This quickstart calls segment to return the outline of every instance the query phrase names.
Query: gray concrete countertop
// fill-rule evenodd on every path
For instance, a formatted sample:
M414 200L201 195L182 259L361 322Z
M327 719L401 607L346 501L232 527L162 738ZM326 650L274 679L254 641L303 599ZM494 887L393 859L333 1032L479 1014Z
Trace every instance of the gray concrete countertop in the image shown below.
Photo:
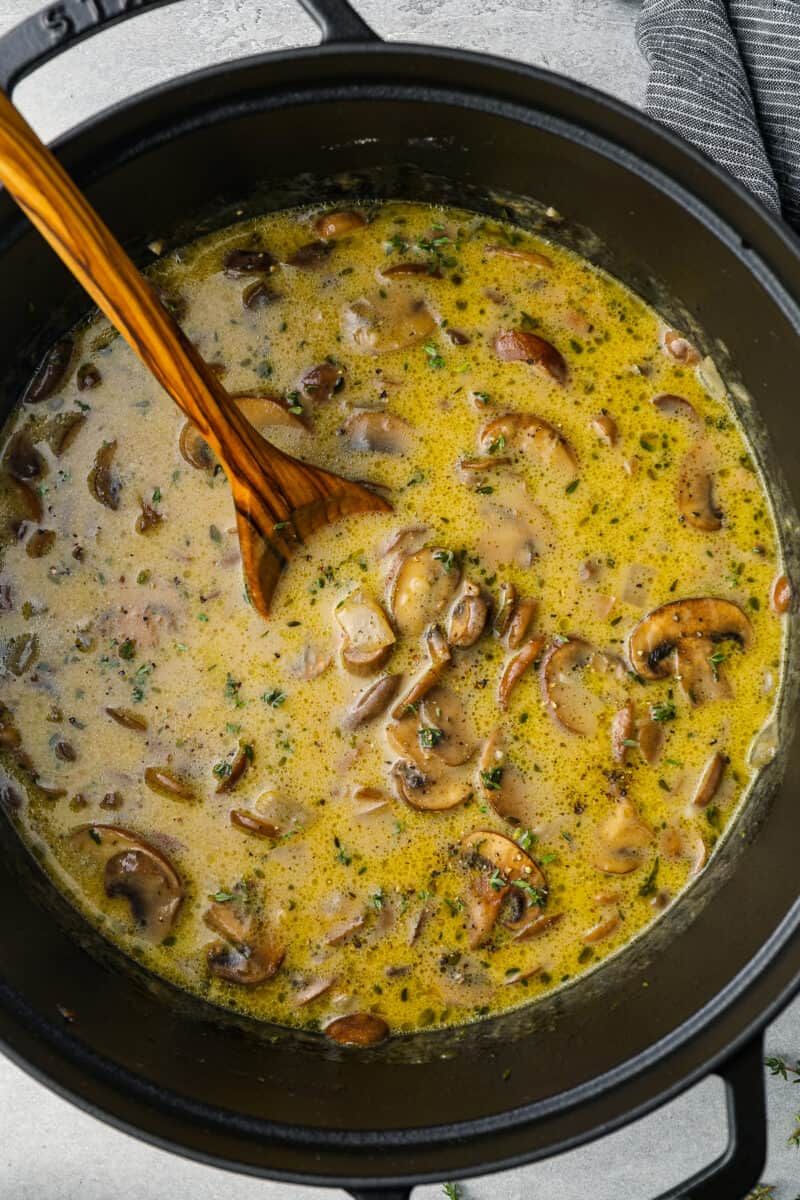
M68 1104L0 1057L0 1200L211 1200L311 1200L335 1193L238 1177L174 1157L112 1129ZM316 39L314 27L292 0L186 0L171 7L144 14L65 54L22 83L14 98L43 137L50 139L112 102L190 69L267 49L309 43ZM637 105L642 103L646 74L633 37L637 0L356 0L362 15L386 38L465 47L521 59L576 77ZM712 1077L652 1116L592 1145L547 1162L465 1183L460 1189L465 1200L589 1200L650 1200L720 1154L726 1139L722 1084ZM763 1179L775 1185L775 1200L796 1200L800 1187L800 1150L787 1146L800 1091L779 1080L769 1080L769 1159ZM800 1054L800 1000L767 1031L767 1052L795 1058ZM0 34L39 8L45 0L0 0ZM418 1188L414 1200L432 1200L443 1195L440 1186Z

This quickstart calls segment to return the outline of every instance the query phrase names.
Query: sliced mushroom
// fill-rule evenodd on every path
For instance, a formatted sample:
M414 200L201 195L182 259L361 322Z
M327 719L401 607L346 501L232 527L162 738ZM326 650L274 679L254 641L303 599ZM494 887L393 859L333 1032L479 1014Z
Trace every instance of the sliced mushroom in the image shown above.
M99 369L95 363L89 362L84 362L78 369L76 376L77 389L82 392L91 390L98 386L102 380L102 376Z
M519 649L527 637L536 615L538 608L538 600L528 597L520 597L514 605L507 631L507 642L509 649L514 650Z
M44 511L41 497L30 484L18 480L10 476L6 476L4 480L11 494L11 501L15 512L21 512L28 519L38 522L42 520ZM16 522L10 527L15 530L20 527Z
M609 936L618 929L620 922L619 914L615 913L601 919L581 935L581 939L584 943L593 944Z
M714 797L719 788L728 760L723 754L717 751L712 754L705 764L701 772L692 800L693 805L697 807L706 807Z
M421 746L450 766L461 765L473 757L477 745L474 730L462 703L453 692L442 687L436 687L421 702L418 738Z
M612 757L615 763L624 764L629 742L635 740L633 736L635 729L635 712L633 703L628 701L615 714L611 723L611 747Z
M118 443L114 440L110 442L104 442L96 454L93 466L88 476L87 480L90 492L98 502L115 511L119 508L121 485L121 480L114 472L112 466Z
M47 556L51 551L55 544L57 536L55 530L41 529L36 529L27 540L25 546L26 553L29 557L38 559Z
M495 352L502 362L521 362L540 367L556 382L562 385L566 383L568 372L566 361L558 350L549 342L535 334L522 330L511 330L498 333L494 341Z
M276 262L272 254L268 251L255 248L240 248L228 251L223 257L223 269L226 276L233 279L241 279L249 276L270 274L275 268Z
M486 246L486 250L489 255L518 261L542 269L552 268L553 264L552 260L539 252L512 245L493 244Z
M700 362L700 354L684 335L674 330L669 329L663 334L663 342L664 348L668 355L680 363L687 365L694 365Z
M591 644L580 638L567 638L554 643L542 658L540 680L543 697L548 710L559 725L582 736L591 736L595 733L598 716L607 702L624 703L626 698L620 685L625 674L624 664L610 656L595 649ZM606 678L606 685L602 698L583 683L581 676L587 668Z
M483 746L479 760L476 780L479 796L502 818L515 825L531 824L531 797L522 774L507 758L502 730L498 727L489 736Z
M14 434L8 444L3 459L4 467L14 479L26 482L41 479L47 472L47 464L40 452L35 448L27 430L21 430Z
M306 426L300 405L289 405L288 401L273 393L258 395L239 393L230 395L239 410L253 427L262 432L270 428L281 427L306 430ZM210 459L211 466L205 466L200 469L212 469L216 461L206 443L201 438L202 446L196 446L201 462ZM194 466L201 465L184 454Z
M401 418L388 412L375 410L356 411L345 421L344 428L350 446L356 451L381 453L395 455L403 455L408 453L413 443L413 431L411 426Z
M409 687L392 710L392 717L399 718L415 708L419 703L439 682L444 671L452 660L450 649L442 632L437 626L432 626L426 631L425 640L430 665L416 676Z
M771 586L770 593L770 603L773 611L779 614L784 614L790 609L792 600L792 587L787 575L781 574L775 578Z
M645 679L663 679L675 675L692 704L699 704L719 696L729 694L719 664L711 661L715 643L730 639L736 641L744 651L751 645L753 633L749 619L737 605L728 600L709 597L680 600L668 603L653 611L636 625L629 638L628 655L632 670Z
M423 769L416 763L402 759L395 762L389 774L398 797L413 808L422 811L444 811L454 808L468 799L473 792L469 779L438 762L433 761Z
M418 636L423 630L443 617L455 597L461 578L461 569L452 551L434 547L427 547L408 556L403 560L394 576L390 593L390 609L399 632L406 637Z
M449 613L447 631L447 639L450 645L460 648L468 648L474 645L482 635L488 618L489 606L479 587L470 580L465 579Z
M434 260L425 261L409 261L396 263L378 268L380 275L388 279L425 276L429 278L442 279L442 272Z
M28 404L37 404L49 398L57 389L65 377L72 358L74 346L72 339L67 337L60 340L48 351L36 369L23 394L22 401Z
M271 978L278 970L285 956L285 948L256 921L252 913L247 911L243 899L214 903L204 915L206 925L227 940L214 943L207 950L207 961L210 973L225 981L248 987L256 986Z
M545 645L545 637L537 636L532 638L511 658L507 662L501 675L498 690L498 704L502 712L507 712L511 692L530 666L540 659Z
M141 534L146 534L158 526L163 520L163 514L145 500L140 498L141 512L137 518L135 524L136 531Z
M301 246L286 259L286 263L290 266L301 269L320 269L334 248L329 241L312 241Z
M359 1012L336 1018L325 1027L325 1035L331 1040L341 1045L364 1047L374 1045L383 1041L389 1036L389 1028L386 1022L380 1017L368 1012Z
M666 416L673 417L677 416L682 417L695 424L699 424L698 414L691 402L681 396L669 393L662 393L653 397L651 402L658 411Z
M330 989L337 981L337 976L330 976L326 978L313 980L307 983L298 990L293 999L293 1003L295 1007L303 1007L319 998L330 990Z
M216 795L224 794L234 790L250 766L253 756L253 749L250 744L240 743L232 761L224 760L224 769L217 773L220 781L216 789Z
M345 372L343 367L333 362L327 361L305 371L300 380L300 389L305 398L316 403L323 403L329 401L333 395L341 390L344 384Z
M185 461L194 468L211 472L215 469L216 459L212 451L195 426L191 421L187 421L182 427L179 440L179 446L180 452Z
M480 431L479 442L482 449L488 451L491 446L518 450L528 456L536 457L544 467L552 467L571 478L575 476L578 464L576 455L566 438L549 422L531 413L509 412L488 422Z
M245 832L260 837L275 840L281 836L280 829L272 822L256 814L244 809L233 809L229 815L231 824Z
M592 419L592 428L596 435L604 441L608 446L613 448L616 444L618 439L618 430L615 420L604 412Z
M173 866L162 852L130 830L108 825L87 825L77 828L70 836L70 843L80 853L104 865L104 887L109 898L124 898L129 902L132 916L146 938L160 942L172 931L184 896L183 884Z
M521 915L514 914L507 922L511 928L518 928L540 913L547 899L547 881L542 871L532 858L513 840L492 830L478 830L463 837L459 847L461 858L472 874L467 893L467 918L469 946L474 949L483 944L490 935L499 917L504 904L513 896L515 901L522 896L522 903L512 906L521 908Z
M687 452L682 461L679 472L677 495L677 505L682 520L692 527L705 532L718 531L722 525L722 511L715 505L713 495L713 478L708 449L705 443L701 442Z
M421 344L436 327L435 319L423 300L398 283L387 296L376 294L356 300L343 313L343 329L345 338L355 350L363 354L378 355Z
M347 670L357 675L368 675L380 670L385 664L396 641L396 637L382 608L377 602L358 591L353 593L335 608L335 617L343 634L342 651L342 661Z
M365 226L367 222L365 215L360 211L351 209L347 210L343 209L322 214L315 219L314 228L319 237L325 240L336 239L347 235Z
M503 638L509 631L516 607L517 597L517 590L513 582L505 581L499 586L499 598L493 623L493 632L496 637Z
M119 707L106 707L104 712L118 724L127 729L138 732L143 732L147 730L148 726L146 718L128 709Z
M564 912L536 915L521 925L514 934L514 941L526 941L533 940L547 933L564 918Z
M643 862L646 850L652 843L652 832L638 814L632 802L626 798L615 803L613 810L600 824L596 831L596 848L593 859L595 867L604 872L614 874L625 874L637 868Z
M194 798L193 790L185 781L181 780L168 769L160 767L147 767L144 773L144 781L148 788L158 794L172 799L189 800Z
M655 765L659 761L664 748L665 734L663 723L656 721L649 716L639 721L637 729L637 738L641 754L648 765Z
M276 292L264 278L259 278L247 285L243 290L241 296L242 307L249 311L267 308L281 299L280 293Z
M353 730L372 721L384 712L395 696L402 680L402 675L383 675L371 683L362 691L349 708L342 721L342 728Z

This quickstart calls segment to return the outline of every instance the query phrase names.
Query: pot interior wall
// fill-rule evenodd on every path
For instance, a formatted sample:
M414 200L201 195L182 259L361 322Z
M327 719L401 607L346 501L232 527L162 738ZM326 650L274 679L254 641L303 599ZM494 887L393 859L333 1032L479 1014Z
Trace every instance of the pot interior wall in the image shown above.
M94 1102L127 1120L125 1103L107 1097L131 1085L128 1074L148 1080L146 1096L166 1136L187 1143L186 1122L163 1115L168 1092L180 1095L197 1131L196 1149L247 1160L253 1167L299 1169L278 1128L252 1125L251 1120L339 1131L402 1130L480 1119L554 1097L621 1066L692 1018L746 968L796 901L796 796L800 761L788 753L765 777L765 788L689 899L644 940L603 971L542 1005L464 1030L400 1041L368 1054L335 1052L312 1039L219 1019L210 1009L122 970L114 952L99 953L19 847L11 822L1 823L0 902L12 916L0 934L7 1012L0 1025L23 1054L34 1036L55 1055L80 1056L80 1071L95 1078ZM437 105L420 95L392 98L388 86L371 95L320 102L299 96L255 97L245 73L241 103L217 112L212 103L216 83L184 88L158 118L155 98L142 108L141 140L133 142L128 114L110 120L102 134L86 131L65 154L108 223L136 254L156 235L177 243L228 214L233 202L276 208L297 194L278 181L307 175L299 190L316 201L350 187L412 197L427 196L430 176L446 181L451 201L491 212L504 194L533 197L566 217L553 231L618 275L664 312L704 330L709 347L719 341L772 434L765 462L781 492L780 471L796 501L800 493L800 459L792 397L800 371L797 312L752 273L759 260L712 218L694 214L621 156L546 120L527 122L511 111L479 111L467 96ZM38 351L88 308L85 299L37 236L22 228L7 198L0 195L0 363L0 399L7 412ZM223 1139L213 1132L210 1111L219 1107L233 1114ZM390 1172L396 1153L384 1135L380 1172ZM319 1164L335 1140L313 1137ZM60 1025L58 1005L78 1014L74 1024ZM480 1149L462 1149L464 1161L479 1161ZM524 217L541 218L535 205ZM110 1074L101 1059L120 1069Z

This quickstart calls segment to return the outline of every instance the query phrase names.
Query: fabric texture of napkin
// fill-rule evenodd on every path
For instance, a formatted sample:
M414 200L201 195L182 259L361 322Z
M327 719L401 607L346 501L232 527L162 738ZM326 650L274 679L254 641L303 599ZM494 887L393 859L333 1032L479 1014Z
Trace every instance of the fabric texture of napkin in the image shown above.
M800 232L800 0L644 0L637 26L639 45L651 67L645 106L651 116L698 147L740 181L766 205Z

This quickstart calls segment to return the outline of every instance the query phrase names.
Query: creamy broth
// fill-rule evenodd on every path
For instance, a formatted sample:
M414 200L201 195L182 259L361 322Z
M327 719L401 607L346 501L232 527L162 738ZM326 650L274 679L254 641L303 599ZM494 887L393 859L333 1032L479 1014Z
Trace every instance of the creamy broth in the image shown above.
M391 1032L462 1022L542 996L618 950L669 906L704 866L755 776L750 747L774 709L780 676L782 615L789 603L772 512L747 444L710 364L628 289L564 249L471 213L396 202L333 214L282 212L232 226L164 258L152 272L186 331L258 428L289 452L382 489L395 511L339 521L297 551L281 581L269 623L247 604L227 478L182 415L103 320L92 319L49 357L6 427L3 464L2 731L14 818L56 882L104 934L155 972L216 1003L282 1023L327 1027L339 1041L371 1041Z

